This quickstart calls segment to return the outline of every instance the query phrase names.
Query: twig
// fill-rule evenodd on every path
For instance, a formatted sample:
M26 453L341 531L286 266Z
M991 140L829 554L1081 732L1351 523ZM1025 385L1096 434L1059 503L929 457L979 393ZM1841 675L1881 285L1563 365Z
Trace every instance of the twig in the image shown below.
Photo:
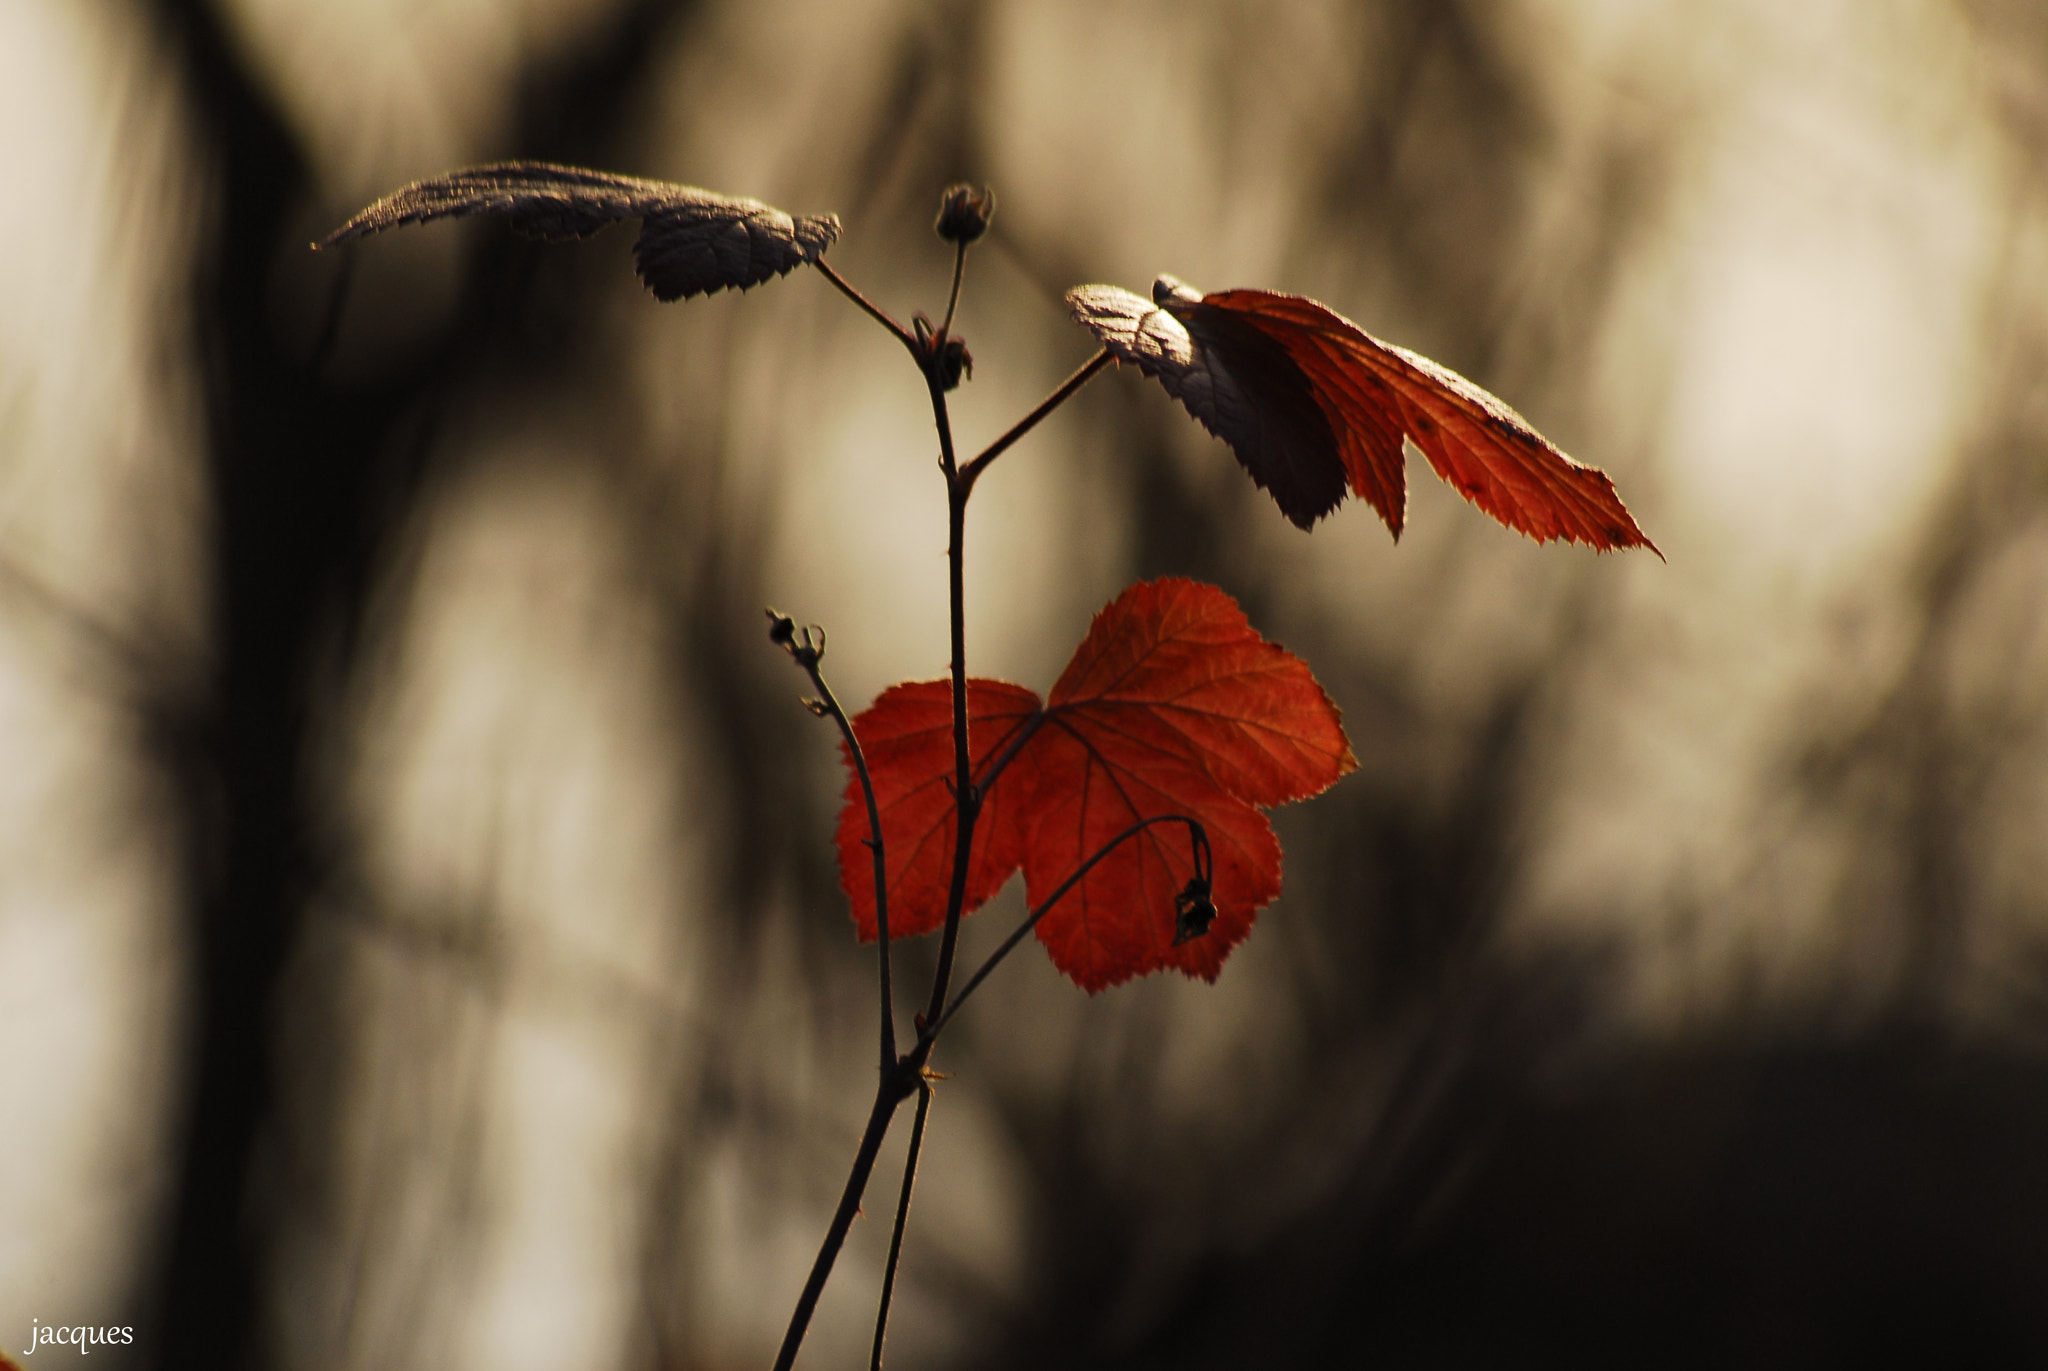
M930 1081L921 1075L918 1082L919 1098L907 1151L903 1178L879 1301L871 1358L871 1371L881 1371L887 1324L922 1142L933 1093Z
M1207 882L1212 877L1213 863L1204 826L1191 816L1168 814L1144 819L1123 831L1092 855L1022 922L969 979L941 1014L931 1018L920 1033L919 1045L933 1042L971 994L1052 908L1072 890L1092 869L1120 845L1156 823L1179 822L1189 827L1197 879Z
M941 444L941 466L948 483L949 528L948 571L955 784L956 834L954 865L931 994L925 1014L927 1020L935 1018L944 1004L956 948L979 805L973 783L967 704L967 681L964 644L964 522L969 489L959 474L945 395L941 354L933 353L926 363L926 376Z
M851 1171L835 1214L793 1314L774 1364L774 1371L790 1371L815 1308L850 1226L859 1211L860 1200L896 1107L916 1086L903 1087L893 1075L885 1077L878 1092Z
M961 291L964 272L964 264L968 243L964 240L956 243L956 255L946 314L936 333L933 348L934 352L942 352L954 320Z
M1072 396L1115 358L1106 347L1084 364L1033 410L976 456L962 471L962 480L970 490L985 469L998 457Z
M957 942L976 815L969 749L964 644L964 519L968 488L960 479L944 388L943 349L928 350L821 261L815 263L833 284L898 337L917 360L927 382L941 447L940 465L947 482L949 513L949 593L955 781L956 849L947 912L929 1006L922 1019L935 1019L944 1003ZM884 1069L875 1102L840 1203L794 1311L773 1370L789 1371L855 1214L881 1142L897 1105L918 1087L934 1043L923 1036L909 1052Z
M772 622L771 640L778 642L806 672L819 697L810 706L837 724L854 766L867 809L870 829L867 845L871 849L874 880L880 991L880 1067L885 1073L897 1064L897 1043L893 1015L893 999L884 843L877 802L862 748L850 722L824 678L820 666L825 644L823 630L803 629L799 640L793 621L771 608L767 612Z
M825 259L821 258L813 263L814 267L844 294L896 337L923 365L923 351L914 335L838 274Z

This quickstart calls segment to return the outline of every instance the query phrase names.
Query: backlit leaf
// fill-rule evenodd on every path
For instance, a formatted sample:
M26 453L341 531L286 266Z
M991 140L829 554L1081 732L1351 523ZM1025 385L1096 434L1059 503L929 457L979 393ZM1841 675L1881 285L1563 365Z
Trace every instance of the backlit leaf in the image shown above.
M1175 946L1175 897L1194 873L1188 831L1183 824L1157 824L1122 845L1090 871L1038 925L1038 935L1061 970L1090 992L1163 968L1211 979L1280 886L1280 849L1260 808L1318 793L1355 765L1334 706L1299 659L1261 638L1222 591L1180 578L1132 586L1101 612L1044 705L1023 688L985 680L969 685L971 736L978 784L986 786L964 909L975 909L1021 864L1028 898L1035 906L1120 833L1146 818L1181 814L1203 824L1213 849L1215 921L1205 935ZM952 750L947 682L894 687L854 721L884 810L892 932L927 931L941 923L952 864ZM863 845L866 809L852 784L838 830L841 874L863 937L873 933L871 862Z
M1171 277L1160 277L1151 302L1111 286L1081 286L1067 296L1075 315L1114 355L1154 377L1233 450L1252 477L1299 527L1307 528L1340 503L1345 488L1369 502L1398 538L1406 518L1404 435L1414 441L1439 475L1487 513L1538 541L1563 538L1603 550L1652 545L1623 506L1606 474L1568 458L1497 397L1427 358L1373 338L1334 311L1303 297L1247 288L1203 295Z

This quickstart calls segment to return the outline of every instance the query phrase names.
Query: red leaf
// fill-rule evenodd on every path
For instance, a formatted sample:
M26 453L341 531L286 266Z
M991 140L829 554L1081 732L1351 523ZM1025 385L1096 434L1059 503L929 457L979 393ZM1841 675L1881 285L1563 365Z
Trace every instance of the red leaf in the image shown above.
M1183 824L1157 824L1120 845L1039 922L1036 932L1058 969L1090 993L1169 966L1213 982L1229 952L1248 935L1257 911L1280 893L1280 846L1263 814L1220 788L1189 760L1119 745L1110 728L1081 726L1047 728L1033 744L1039 762L1062 781L1043 790L1024 861L1027 900L1035 909L1091 855L1143 818L1180 813L1202 822L1215 856L1212 899L1218 913L1206 935L1175 947L1174 898L1194 873L1188 832Z
M1151 303L1112 287L1081 287L1068 295L1076 316L1117 356L1156 378L1234 451L1253 478L1297 525L1307 529L1341 500L1343 484L1375 507L1397 538L1406 517L1404 435L1413 440L1439 475L1489 515L1537 540L1566 539L1604 550L1652 545L1634 522L1604 473L1576 462L1542 437L1504 402L1450 370L1407 350L1379 341L1312 299L1246 288L1203 296L1171 277L1160 277Z
M1176 947L1174 898L1194 873L1186 826L1160 823L1124 843L1091 870L1038 925L1037 933L1062 971L1090 992L1166 966L1210 980L1280 886L1280 848L1259 808L1320 792L1355 765L1334 707L1301 661L1260 637L1220 590L1178 578L1132 586L1100 613L1042 709L1029 691L995 682L970 683L971 736L978 775L1021 738L1009 763L988 785L968 881L968 911L986 899L1021 862L1029 901L1036 907L1102 847L1141 820L1178 813L1203 823L1214 854L1215 921L1206 935ZM952 852L950 708L945 682L896 687L854 721L885 811L892 931L927 931L941 921ZM854 786L840 822L841 874L865 937L872 934L872 867L864 846L865 810Z

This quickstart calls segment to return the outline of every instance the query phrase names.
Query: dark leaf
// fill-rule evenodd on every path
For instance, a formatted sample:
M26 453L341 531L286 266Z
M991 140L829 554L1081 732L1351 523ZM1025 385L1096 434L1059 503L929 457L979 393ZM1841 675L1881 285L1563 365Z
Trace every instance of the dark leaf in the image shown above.
M1398 538L1406 513L1404 436L1413 440L1440 476L1492 517L1540 541L1559 538L1606 549L1650 546L1603 473L1567 457L1496 396L1426 358L1373 338L1331 310L1303 297L1247 288L1202 295L1171 277L1160 277L1151 302L1114 287L1086 286L1068 293L1072 312L1114 355L1155 377L1233 451L1292 521L1305 529L1340 502L1345 486L1372 505Z
M836 215L793 217L755 200L729 197L688 186L543 163L508 163L469 169L412 184L366 207L317 246L326 249L382 230L439 219L489 214L504 218L518 233L550 242L587 236L621 219L639 218L644 222L634 250L639 275L659 300L668 301L727 288L745 289L819 259L840 233Z
M1067 294L1075 316L1123 362L1131 362L1156 379L1216 436L1226 441L1259 488L1268 490L1289 520L1306 529L1342 501L1346 479L1332 429L1307 380L1280 347L1255 330L1227 323L1218 331L1229 339L1195 338L1182 320L1161 305L1112 286L1083 286ZM1179 285L1162 276L1159 292ZM1186 304L1199 301L1190 292Z

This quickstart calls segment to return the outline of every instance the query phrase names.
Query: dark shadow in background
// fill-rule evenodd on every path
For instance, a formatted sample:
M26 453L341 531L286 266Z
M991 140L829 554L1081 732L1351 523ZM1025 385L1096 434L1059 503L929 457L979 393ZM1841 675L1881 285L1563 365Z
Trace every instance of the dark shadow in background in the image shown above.
M1951 1014L1966 914L1958 906L1971 797L2012 736L1961 731L1941 715L1940 673L1958 592L2048 505L2038 472L2048 437L2033 424L1974 455L1955 514L1930 523L1917 663L1874 724L1834 738L1824 704L1786 744L1785 773L1815 808L1852 814L1868 868L1905 875L1874 915L1904 912L1911 951L1893 1010L1852 1038L1771 1029L1556 1075L1604 985L1605 953L1595 945L1505 961L1491 937L1510 894L1531 793L1522 771L1595 602L1581 585L1549 656L1500 681L1477 737L1437 740L1463 762L1446 803L1354 783L1306 807L1288 836L1290 898L1286 918L1320 982L1354 990L1325 1004L1305 979L1307 1038L1289 1074L1300 1086L1248 1150L1213 1167L1214 1190L1174 1230L1202 1235L1161 1257L1157 1223L1102 1160L1100 1098L1079 1090L1051 1116L1019 1104L1008 1117L1030 1172L1034 1286L990 1299L995 1338L960 1364L980 1368L1334 1366L1350 1367L2034 1365L2047 1358L2048 1064L2023 1047L1958 1037ZM1489 6L1388 5L1365 62L1389 74L1330 179L1329 232L1372 246L1455 367L1486 375L1525 224L1518 190L1546 132ZM1132 467L1140 569L1220 580L1251 609L1287 594L1244 555L1243 516L1270 517L1257 499L1225 506L1182 482L1168 453L1177 412L1093 395L1094 421L1119 427ZM1545 314L1557 369L1577 367L1626 240L1656 201L1655 152L1621 130L1579 261L1564 265L1563 307ZM1396 1084L1365 1134L1329 1143L1345 1155L1331 1187L1251 1239L1225 1221L1229 1191L1310 1152L1344 1096L1366 1098L1390 1056ZM1426 727L1430 712L1398 673L1340 675L1310 640L1298 645L1339 699L1375 701L1389 727ZM1153 1136L1149 1153L1166 1169L1200 1140ZM1840 893L1846 918L1862 913L1854 885Z
M491 235L468 264L460 302L443 339L417 360L369 386L340 386L322 377L322 355L298 356L277 337L269 294L279 253L305 250L296 231L310 194L305 155L206 0L160 0L157 9L193 107L200 158L215 177L216 201L194 288L207 403L208 474L214 521L216 677L190 787L195 975L182 1170L154 1291L160 1332L140 1340L171 1366L269 1364L262 1268L274 1208L262 1204L264 1178L290 1163L264 1154L275 1099L277 990L309 896L330 873L319 844L319 798L308 793L309 712L320 676L345 667L373 571L433 456L435 429L453 393L488 371L498 379L549 375L577 345L575 328L521 318L538 254L505 235ZM515 124L515 144L529 156L601 162L662 32L687 6L679 0L632 0L586 50L522 83Z

